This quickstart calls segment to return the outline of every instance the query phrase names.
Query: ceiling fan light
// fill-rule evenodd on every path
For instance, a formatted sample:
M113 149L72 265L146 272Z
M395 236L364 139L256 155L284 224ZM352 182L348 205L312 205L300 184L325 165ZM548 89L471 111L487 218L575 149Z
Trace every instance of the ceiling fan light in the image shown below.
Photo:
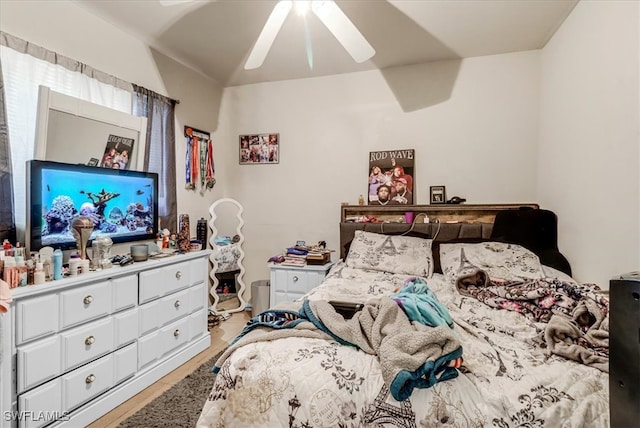
M306 16L307 12L309 11L311 7L310 3L312 2L308 0L294 0L294 2L293 6L298 16Z
M369 59L375 55L375 50L368 42L351 21L337 5L334 1L328 0L312 1L312 10L343 46L357 63L361 63Z
M275 39L292 7L292 1L281 0L275 6L260 34L245 64L244 69L249 70L259 68L263 63Z

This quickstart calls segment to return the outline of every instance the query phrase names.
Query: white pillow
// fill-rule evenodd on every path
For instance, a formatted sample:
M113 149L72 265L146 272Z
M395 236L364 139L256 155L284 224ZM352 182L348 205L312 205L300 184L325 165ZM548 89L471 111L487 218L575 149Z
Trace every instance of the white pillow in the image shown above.
M468 271L470 266L486 271L491 279L511 281L523 279L541 279L546 277L539 259L536 254L519 245L497 242L485 242L473 244L458 243L452 244L440 243L440 261L444 275L451 282L455 282L458 276L464 271ZM463 253L466 259L460 258Z
M415 237L392 235L386 235L357 230L348 252L345 262L348 267L419 276L429 278L433 273L432 240Z

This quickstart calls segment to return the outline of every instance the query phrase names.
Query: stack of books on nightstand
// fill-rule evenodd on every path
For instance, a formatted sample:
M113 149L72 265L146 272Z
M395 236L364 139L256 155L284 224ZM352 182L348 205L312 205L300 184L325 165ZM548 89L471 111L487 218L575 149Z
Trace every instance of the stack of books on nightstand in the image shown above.
M290 266L302 266L306 265L306 256L308 252L306 249L302 249L294 247L289 247L286 254L284 257L284 261L280 264Z
M323 265L330 262L331 258L330 257L330 250L315 248L308 252L306 256L306 260L307 264L312 265Z

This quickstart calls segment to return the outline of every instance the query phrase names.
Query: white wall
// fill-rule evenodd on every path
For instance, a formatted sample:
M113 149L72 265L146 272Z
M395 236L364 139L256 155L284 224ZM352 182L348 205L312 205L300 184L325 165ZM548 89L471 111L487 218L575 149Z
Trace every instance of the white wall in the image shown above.
M400 106L407 104L416 105L418 100L398 99L391 89L399 79L412 79L416 87L427 84L432 75L417 75L413 67L384 74L374 71L327 77L250 85L225 89L216 139L237 143L238 134L280 132L281 148L280 163L276 165L238 165L237 152L228 159L231 177L229 192L245 206L245 221L247 282L268 277L267 259L302 239L312 244L325 239L331 248L338 249L340 202L345 201L355 204L359 194L366 194L369 151L412 148L416 150L415 171L417 203L427 204L429 185L446 185L448 195L464 196L471 203L512 203L536 201L536 153L539 104L539 50L470 59L450 69L452 86L447 100L405 113Z
M176 126L178 198L179 213L190 213L192 236L195 236L196 221L201 217L208 217L208 207L211 202L225 194L222 184L204 193L183 190L186 146L182 131L185 124L212 133L217 127L220 102L222 91L220 85L161 54L152 50L141 41L89 13L72 1L1 1L0 6L0 30L89 65L100 70L180 101L176 108ZM224 174L224 164L217 164L216 176L219 180ZM224 155L224 148L214 141L216 154Z
M542 56L540 135L538 163L538 199L541 205L555 211L559 217L559 246L571 262L576 279L583 282L593 282L607 288L613 276L640 268L640 165L639 54L639 3L634 1L581 1L544 49Z

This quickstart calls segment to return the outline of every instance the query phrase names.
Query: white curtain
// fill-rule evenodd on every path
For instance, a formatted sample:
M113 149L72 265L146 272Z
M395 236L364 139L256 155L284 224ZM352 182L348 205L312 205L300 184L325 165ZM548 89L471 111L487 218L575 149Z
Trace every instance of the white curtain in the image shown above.
M12 160L15 213L15 219L19 237L24 236L26 210L25 164L27 160L33 159L35 146L35 127L39 85L48 86L51 90L131 114L132 110L132 91L101 82L79 71L72 71L65 67L10 48L0 44L0 54L6 99L6 109ZM75 62L82 69L82 64ZM52 52L44 50L45 54Z

